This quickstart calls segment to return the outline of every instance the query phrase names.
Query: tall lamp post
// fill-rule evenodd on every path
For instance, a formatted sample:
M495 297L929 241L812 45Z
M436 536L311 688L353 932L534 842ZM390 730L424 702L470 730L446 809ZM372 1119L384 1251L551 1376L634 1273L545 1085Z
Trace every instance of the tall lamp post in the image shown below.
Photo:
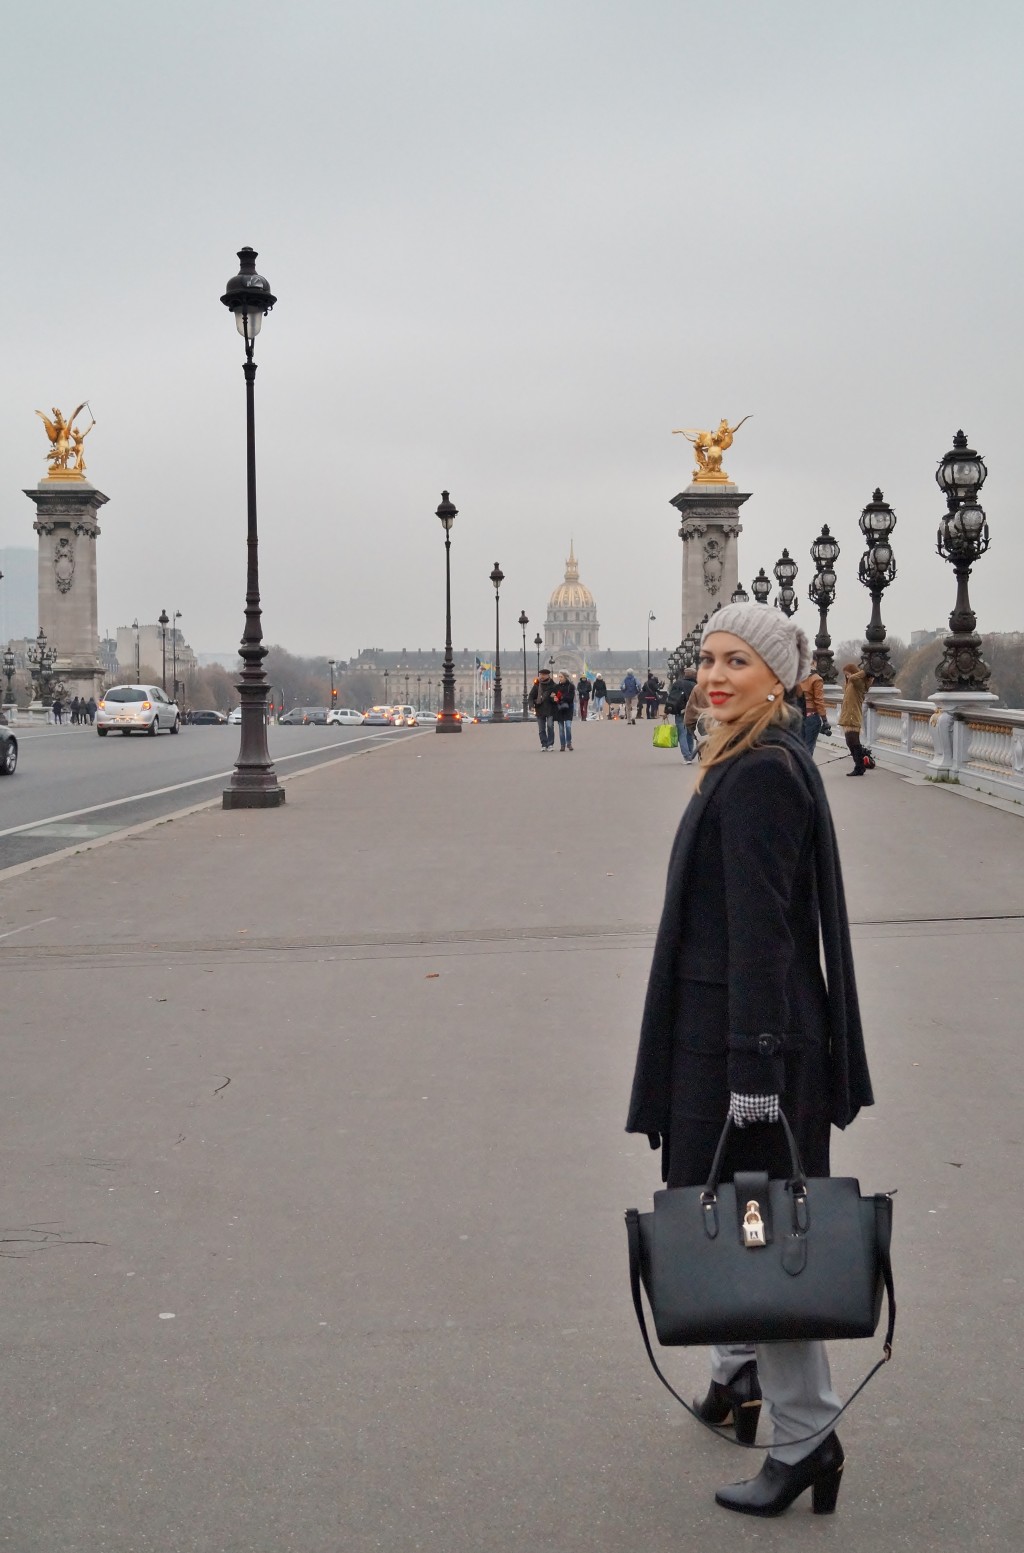
M649 610L647 624L647 676L649 679L651 673L650 650L650 631L651 623L655 621L656 617L654 613Z
M417 674L416 678L417 688L417 712L421 709L422 702L421 693L422 675Z
M172 698L177 703L178 686L176 662L177 654L178 621L182 618L181 611L175 610L172 615L172 685L173 689Z
M440 733L462 731L461 718L457 715L455 705L455 678L452 648L450 567L450 531L458 510L450 500L448 491L443 491L441 503L436 510L436 515L441 522L445 532L446 622L445 651L442 675L442 707L435 724L435 732Z
M834 602L837 577L835 565L840 553L840 547L826 524L809 549L817 571L809 587L808 596L813 606L819 610L819 629L815 639L815 669L825 684L836 684L838 677L828 627L828 612Z
M522 631L523 655L523 716L525 721L528 715L528 680L527 657L526 628L529 623L525 610L520 613L518 621Z
M330 674L330 693L331 707L334 707L336 699L336 694L334 674L336 664L336 660L331 659L327 660Z
M162 673L161 682L165 695L167 690L166 683L166 629L171 620L164 607L161 611L158 621L161 631L162 665Z
M534 644L536 649L537 661L537 674L539 679L540 667L540 658L541 648L543 644L543 639L539 632L535 635Z
M245 344L243 372L246 387L247 567L244 628L239 651L243 666L238 687L241 703L241 734L239 755L222 800L224 809L277 807L286 801L268 752L266 709L268 686L264 665L267 649L263 643L259 585L254 400L254 381L257 368L253 356L253 347L264 317L277 303L267 280L255 271L256 252L248 246L238 252L239 272L228 282L221 301L234 316L236 327Z
M877 688L893 687L895 675L890 659L885 627L881 617L881 603L883 592L896 576L895 561L889 539L897 520L891 506L884 501L881 489L876 488L870 501L862 511L858 524L868 546L860 560L858 572L860 582L869 590L872 603L871 618L865 633L865 647L860 659L860 665L872 678Z
M952 449L943 456L936 473L936 480L947 501L947 513L938 530L937 553L952 565L957 582L957 594L954 608L949 618L950 634L944 639L942 660L936 670L941 692L987 692L991 671L981 655L981 639L976 630L976 617L969 600L968 584L972 568L989 547L990 541L987 516L976 498L988 474L983 458L968 446L966 434L961 430L955 434Z
M4 699L4 705L11 706L15 704L15 699L12 689L12 683L16 669L16 659L10 644L4 652L2 660L3 671L7 684L6 693Z
M798 570L797 564L789 555L788 549L784 548L782 555L773 567L773 572L779 585L779 595L776 601L776 606L788 619L796 612L798 602L794 585Z
M135 635L135 656L136 682L140 679L141 672L140 657L140 630L138 618L133 620L132 625Z
M751 590L757 603L766 606L771 592L771 583L762 566L751 585Z
M385 692L385 704L390 706L389 697L389 678L390 672L386 667L383 672Z
M506 721L502 701L502 690L500 660L500 587L505 577L497 561L489 576L495 590L496 620L496 641L494 671L494 685L491 723Z

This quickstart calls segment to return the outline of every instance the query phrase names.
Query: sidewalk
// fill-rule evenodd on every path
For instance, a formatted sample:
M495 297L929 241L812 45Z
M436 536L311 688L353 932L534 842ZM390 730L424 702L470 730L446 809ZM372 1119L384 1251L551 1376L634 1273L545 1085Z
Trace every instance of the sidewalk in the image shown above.
M0 986L3 992L5 1461L0 1547L18 1553L511 1553L617 1553L699 1547L712 1537L770 1549L813 1534L804 1500L781 1522L747 1521L715 1509L712 1490L758 1465L698 1431L649 1373L629 1301L622 1213L658 1186L656 1156L621 1130L670 838L694 779L675 751L653 750L649 725L576 724L574 754L542 759L533 728L475 726L450 739L427 733L291 780L285 807L271 813L203 810L0 883ZM1024 914L1020 818L880 771L850 783L842 761L824 771L840 834L878 1105L836 1141L834 1167L896 1197L897 1358L854 1407L842 1434L849 1460L834 1534L859 1553L1015 1547L1019 1512L1021 1070L1017 1017ZM833 1370L843 1391L875 1360L879 1343L835 1345ZM677 1351L666 1365L693 1392L706 1383L703 1355Z

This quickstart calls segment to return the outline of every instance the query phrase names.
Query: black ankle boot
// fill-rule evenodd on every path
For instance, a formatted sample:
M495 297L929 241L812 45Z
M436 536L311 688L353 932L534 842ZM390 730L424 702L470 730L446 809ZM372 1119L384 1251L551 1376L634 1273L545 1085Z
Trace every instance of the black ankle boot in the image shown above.
M726 1486L716 1492L715 1499L719 1505L744 1514L765 1517L779 1516L808 1488L812 1488L812 1509L814 1514L830 1514L835 1511L845 1455L834 1431L808 1456L791 1466L767 1456L758 1477L747 1481Z
M756 1360L747 1360L728 1383L711 1382L708 1393L703 1401L694 1398L694 1410L703 1421L718 1427L735 1426L737 1438L743 1443L752 1444L755 1440L761 1406L761 1392L757 1373Z

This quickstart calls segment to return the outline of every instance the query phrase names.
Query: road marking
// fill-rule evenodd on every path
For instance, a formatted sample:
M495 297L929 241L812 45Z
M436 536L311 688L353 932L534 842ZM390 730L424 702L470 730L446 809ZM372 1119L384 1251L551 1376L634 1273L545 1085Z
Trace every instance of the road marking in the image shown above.
M235 767L158 789L113 800L1 830L0 838L36 829L40 827L70 820L76 817L139 802L206 783L230 777ZM339 746L333 745L282 756L274 760L275 767L286 762L336 750ZM346 746L384 737L384 732L344 741Z
M43 925L58 920L52 916L24 926L0 934L0 940L8 938Z

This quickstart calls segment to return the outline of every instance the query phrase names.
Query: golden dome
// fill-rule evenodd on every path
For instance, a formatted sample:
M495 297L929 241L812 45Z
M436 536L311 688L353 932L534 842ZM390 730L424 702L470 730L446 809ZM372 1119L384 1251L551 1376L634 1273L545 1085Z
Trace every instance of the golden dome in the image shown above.
M578 609L595 607L594 597L588 588L579 581L579 570L571 541L570 554L566 563L565 577L563 583L556 588L550 596L549 609Z

